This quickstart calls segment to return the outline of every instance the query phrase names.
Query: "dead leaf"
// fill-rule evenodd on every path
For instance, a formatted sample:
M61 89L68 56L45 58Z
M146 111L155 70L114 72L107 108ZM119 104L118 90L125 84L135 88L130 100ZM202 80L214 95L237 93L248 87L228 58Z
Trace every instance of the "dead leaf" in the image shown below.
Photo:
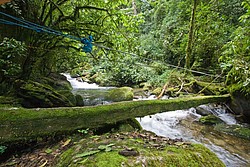
M47 164L48 160L46 160L43 164L38 167L43 167Z
M176 142L173 144L177 146L181 146L186 143L183 142Z

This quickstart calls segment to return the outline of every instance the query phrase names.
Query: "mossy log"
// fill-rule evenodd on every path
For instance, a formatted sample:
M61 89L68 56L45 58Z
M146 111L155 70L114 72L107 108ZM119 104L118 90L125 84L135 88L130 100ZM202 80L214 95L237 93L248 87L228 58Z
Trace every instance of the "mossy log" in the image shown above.
M181 109L185 109L198 106L202 104L217 102L223 102L229 100L229 95L223 95L219 96L202 96L181 98L164 100L133 101L131 101L114 103L107 105L84 107L73 107L51 108L38 108L34 109L18 108L0 108L0 144L18 142L24 142L31 139L35 139L40 136L46 136L55 135L72 131L79 129L90 128L97 128L120 121L132 118L144 116L157 113Z

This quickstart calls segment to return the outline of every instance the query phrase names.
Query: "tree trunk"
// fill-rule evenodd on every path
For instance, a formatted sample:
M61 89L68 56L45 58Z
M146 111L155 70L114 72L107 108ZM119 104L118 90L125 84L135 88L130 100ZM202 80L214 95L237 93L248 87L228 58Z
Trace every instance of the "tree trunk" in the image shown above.
M166 100L131 101L114 103L107 105L84 107L74 107L52 108L39 108L33 109L17 108L0 108L0 145L9 144L22 141L27 141L30 139L35 139L38 137L49 136L74 131L78 129L90 128L92 129L105 126L106 125L133 118L169 111L181 109L186 109L204 104L216 102L224 102L229 100L230 95L222 95L220 96L203 96L179 98Z
M135 0L132 0L132 6L134 11L134 15L137 15L137 9Z
M190 27L188 37L188 41L186 49L186 57L185 68L190 69L191 65L192 53L192 49L194 34L195 21L195 17L196 9L198 4L198 0L194 0L193 5L191 16L190 23Z

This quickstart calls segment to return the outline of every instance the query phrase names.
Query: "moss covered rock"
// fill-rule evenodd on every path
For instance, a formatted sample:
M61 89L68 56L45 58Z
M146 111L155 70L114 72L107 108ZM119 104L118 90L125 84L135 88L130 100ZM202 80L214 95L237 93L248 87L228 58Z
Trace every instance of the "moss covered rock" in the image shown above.
M157 95L161 95L160 94L162 90L162 89L163 88L159 87L155 89L154 89L151 94L159 96Z
M222 123L223 121L219 118L214 115L206 115L208 116L203 116L199 119L199 123L200 122L207 125L212 125Z
M0 96L0 107L7 107L20 106L20 100L22 99L15 98L17 97L9 96Z
M84 102L82 96L78 94L75 95L76 102L76 106L84 106Z
M53 73L48 76L49 77L44 77L36 81L43 84L49 85L56 90L71 90L73 89L70 83L67 79L66 76L59 74Z
M215 95L226 94L228 93L227 89L224 84L220 83L212 83L199 81L195 81L192 86L193 90L198 93L198 92L202 91L203 94L208 95Z
M114 102L124 101L128 101L133 100L134 95L133 93L133 89L129 87L120 87L122 88L117 88L110 90L110 93L109 91L107 99Z
M229 125L223 124L220 124L216 125L214 129L220 132L223 132L237 137L245 139L250 140L250 129L249 127L245 127L238 125Z
M17 94L18 97L23 99L22 101L22 105L29 108L34 107L52 107L71 106L75 106L75 100L71 91L67 90L63 91L63 94L62 94L58 92L49 85L45 84L43 84L33 81L25 81L19 80L14 84L16 84Z
M55 162L55 166L62 167L60 166L76 167L83 166L88 167L97 166L99 167L138 166L162 167L167 166L209 166L224 167L225 165L208 149L202 145L198 144L194 144L187 142L183 142L177 139L173 140L166 138L157 136L149 132L137 132L125 132L109 134L105 134L100 136L90 136L77 141L63 153L59 157Z

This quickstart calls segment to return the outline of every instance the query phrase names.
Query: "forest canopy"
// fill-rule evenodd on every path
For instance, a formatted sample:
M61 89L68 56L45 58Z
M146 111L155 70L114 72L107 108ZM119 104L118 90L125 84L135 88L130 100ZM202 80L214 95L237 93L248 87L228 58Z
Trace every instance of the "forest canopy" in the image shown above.
M93 1L85 0L14 0L0 6L0 11L42 26L46 26L62 33L81 38L92 36L94 45L91 53L82 52L82 43L68 38L47 33L43 33L16 26L1 24L0 43L0 50L1 54L0 61L0 84L11 82L16 79L34 79L54 73L69 72L73 74L82 75L86 72L92 74L99 74L106 84L127 85L133 85L148 81L157 85L163 85L173 66L183 68L187 66L189 70L197 71L214 76L218 76L229 85L231 90L241 91L248 95L250 91L250 74L249 70L250 58L250 4L248 0L239 0L223 1L207 0L203 1L197 0L121 0L114 1L110 0L97 0ZM7 20L6 16L0 15L0 20ZM188 50L189 65L186 66L187 52ZM201 75L196 73L192 72L193 75Z

